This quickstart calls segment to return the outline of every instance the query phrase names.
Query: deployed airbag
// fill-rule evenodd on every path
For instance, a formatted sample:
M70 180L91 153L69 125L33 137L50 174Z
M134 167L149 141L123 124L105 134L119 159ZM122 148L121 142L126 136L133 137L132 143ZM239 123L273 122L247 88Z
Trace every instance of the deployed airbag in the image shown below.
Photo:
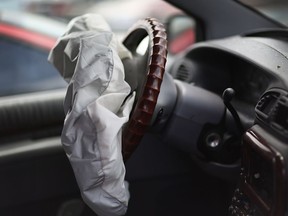
M60 38L55 46L51 51L48 60L53 63L67 82L69 82L64 104L64 110L66 115L62 135L62 144L72 166L84 201L100 216L107 216L122 215L126 212L129 199L129 193L127 184L124 180L125 170L121 152L122 131L122 127L128 120L134 101L134 93L130 94L131 89L124 79L124 70L121 58L130 58L131 54L122 44L118 42L115 36L105 21L101 16L93 14L88 14L76 18L71 21L65 34Z

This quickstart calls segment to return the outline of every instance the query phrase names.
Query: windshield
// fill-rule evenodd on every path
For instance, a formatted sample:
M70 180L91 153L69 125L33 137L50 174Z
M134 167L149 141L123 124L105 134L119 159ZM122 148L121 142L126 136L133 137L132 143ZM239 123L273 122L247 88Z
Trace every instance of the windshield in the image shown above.
M237 0L240 2L246 5L255 9L266 16L286 26L288 26L288 1L286 0Z

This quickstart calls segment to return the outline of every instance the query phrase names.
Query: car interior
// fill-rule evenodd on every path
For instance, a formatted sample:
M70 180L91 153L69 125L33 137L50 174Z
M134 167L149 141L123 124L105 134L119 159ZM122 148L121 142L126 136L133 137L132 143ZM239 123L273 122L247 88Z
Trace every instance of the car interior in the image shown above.
M123 136L123 155L129 154L125 160L126 174L125 178L129 183L130 198L126 216L147 216L226 215L281 216L288 215L287 203L288 135L288 41L288 32L285 26L252 8L242 1L226 0L195 0L191 1L179 0L166 0L186 13L170 17L165 24L167 39L167 51L160 51L151 45L156 36L140 22L128 31L122 43L134 54L131 62L123 62L128 82L137 93L137 102ZM2 174L0 180L0 214L4 216L25 215L34 216L84 216L97 215L83 201L71 166L61 144L61 133L65 117L63 106L66 89L60 89L0 97L0 169ZM188 20L192 18L195 23L193 29L196 43L191 44L191 34L185 30L191 31L191 22L175 33L174 25L181 19ZM153 60L153 55L163 55L168 52L166 68L161 78L149 63L153 62L164 69L163 59ZM144 55L140 55L136 50L139 45L148 35L150 42ZM145 96L146 88L153 88L154 79L149 81L149 75L160 82L156 89L160 95L154 96L152 92ZM179 52L170 54L169 45L174 43L186 44ZM134 130L136 122L146 121L148 117L149 123L141 133ZM140 103L147 95L153 99L154 106ZM146 108L154 110L149 117L138 113ZM166 46L164 41L155 44ZM183 41L188 34L188 42ZM151 19L148 24L156 22Z

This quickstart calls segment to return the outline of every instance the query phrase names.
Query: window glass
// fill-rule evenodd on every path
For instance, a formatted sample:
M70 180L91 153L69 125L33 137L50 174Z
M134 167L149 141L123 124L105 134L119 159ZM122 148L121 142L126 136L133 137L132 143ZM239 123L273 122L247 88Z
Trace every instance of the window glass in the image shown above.
M36 91L42 90L46 90L58 88L66 86L65 82L60 75L56 70L47 60L48 52L8 39L2 37L0 40L0 96L31 92Z

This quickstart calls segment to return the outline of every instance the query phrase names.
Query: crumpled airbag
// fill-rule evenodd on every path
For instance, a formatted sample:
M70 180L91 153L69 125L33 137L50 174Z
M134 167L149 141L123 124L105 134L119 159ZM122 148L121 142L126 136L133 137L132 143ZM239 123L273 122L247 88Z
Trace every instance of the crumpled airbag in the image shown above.
M67 82L69 82L64 104L64 109L66 116L61 139L62 144L71 164L84 201L100 216L111 216L122 215L126 213L129 198L128 184L124 181L125 173L125 167L123 161L121 152L122 132L122 127L128 120L134 101L134 94L130 94L131 89L124 79L124 69L120 58L129 58L131 55L122 44L117 41L115 36L107 24L101 16L93 14L87 14L82 16L75 18L69 23L66 33L60 38L55 46L51 51L48 60L53 63Z

